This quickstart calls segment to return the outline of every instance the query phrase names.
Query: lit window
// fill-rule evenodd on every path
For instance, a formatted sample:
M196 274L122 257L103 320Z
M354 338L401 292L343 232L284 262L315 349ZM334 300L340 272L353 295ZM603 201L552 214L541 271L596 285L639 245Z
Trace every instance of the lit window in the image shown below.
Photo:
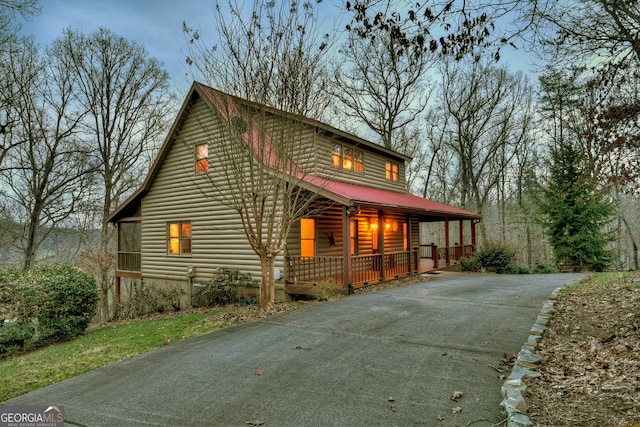
M399 177L399 166L397 163L393 162L386 162L385 170L386 174L386 178L387 180L398 181Z
M337 167L341 167L342 152L342 148L340 144L334 144L332 152L332 164Z
M167 230L167 243L168 253L171 255L180 255L191 254L192 233L191 222L176 222L174 223L168 223Z
M352 170L353 168L353 149L349 148L344 148L343 164L343 168L346 169Z
M410 250L409 246L408 233L408 224L406 223L402 223L403 229L403 244L405 251L409 251Z
M208 144L203 144L196 147L196 173L202 173L207 172L209 168L209 163Z
M354 154L354 166L353 170L357 172L363 172L363 152L355 149Z
M332 156L331 161L333 166L362 173L364 170L364 158L363 151L354 149L350 147L344 147L339 144L334 144L332 151Z
M303 257L311 257L315 256L315 242L316 238L315 219L303 218L300 220L301 236L301 251L300 255Z

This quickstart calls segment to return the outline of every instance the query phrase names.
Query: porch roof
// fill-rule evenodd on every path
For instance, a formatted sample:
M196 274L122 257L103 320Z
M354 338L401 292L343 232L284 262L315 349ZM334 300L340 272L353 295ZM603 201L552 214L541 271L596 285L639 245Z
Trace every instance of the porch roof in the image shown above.
M304 181L314 186L320 195L349 207L368 207L380 209L392 209L420 215L440 218L459 219L482 219L481 215L452 206L437 202L414 195L408 192L398 192L332 180L310 176L305 176Z

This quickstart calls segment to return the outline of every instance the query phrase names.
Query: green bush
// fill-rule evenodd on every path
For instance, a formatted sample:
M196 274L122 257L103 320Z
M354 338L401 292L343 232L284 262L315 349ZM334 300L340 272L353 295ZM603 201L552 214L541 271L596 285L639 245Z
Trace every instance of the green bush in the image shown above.
M27 323L12 321L4 321L3 325L0 328L0 355L15 353L23 349L30 348L32 345L35 334L35 325L31 323Z
M44 343L59 340L67 340L84 332L94 315L99 297L95 278L77 268L66 265L55 264L38 267L28 272L26 277L36 292L38 308L37 313L37 328L38 340Z
M509 264L502 270L502 274L530 274L530 270L527 267L521 266L514 264Z
M250 273L244 273L236 269L224 267L216 270L211 280L199 293L196 297L199 306L205 306L234 304L238 302L243 289L255 287L256 282Z
M553 267L541 264L537 264L532 270L532 274L549 274L558 273L557 269Z
M0 354L33 348L53 341L69 339L84 332L95 313L98 296L98 289L95 281L91 276L76 268L64 265L47 265L27 271L13 269L0 272Z
M460 265L461 271L470 272L478 272L482 270L482 265L480 261L477 256L473 256L468 258L464 257L460 259Z
M516 254L515 250L504 245L498 244L492 244L478 252L477 256L483 268L492 272L501 273L511 264L512 264Z
M171 308L176 311L181 311L181 297L185 294L184 290L176 288L169 288L167 289L158 287L152 284L142 287L134 288L129 297L121 301L115 306L113 320L124 319L133 319L138 318L155 313L163 313Z

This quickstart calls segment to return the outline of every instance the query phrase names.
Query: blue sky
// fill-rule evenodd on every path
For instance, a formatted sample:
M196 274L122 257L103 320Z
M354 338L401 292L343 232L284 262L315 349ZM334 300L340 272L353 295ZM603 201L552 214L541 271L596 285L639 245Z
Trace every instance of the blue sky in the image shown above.
M22 34L33 35L43 48L62 35L63 30L69 27L74 30L79 30L87 34L96 30L100 27L106 27L115 33L144 46L150 54L160 60L170 74L173 87L180 94L185 94L192 81L185 64L185 58L187 54L187 44L182 31L184 20L191 28L199 29L205 42L210 45L214 44L214 0L41 0L42 10L40 15L22 23ZM320 5L320 22L328 28L337 20L341 20L339 7L344 0L324 0ZM507 48L503 50L504 62L509 64L510 68L525 71L531 68L527 54ZM346 22L340 22L336 27L341 30ZM252 1L244 0L247 7L251 6ZM243 0L237 0L242 5Z
M35 36L37 42L44 47L62 35L63 30L69 27L74 30L80 30L86 34L90 33L101 27L106 27L115 33L144 46L150 54L160 60L171 76L172 84L179 92L185 93L192 81L185 64L187 44L182 31L184 20L192 28L200 30L205 41L210 45L214 44L214 0L41 0L42 9L40 14L26 22L22 21L22 34ZM325 16L320 16L321 21L331 21L340 13L337 5L341 4L341 0L326 0L320 5ZM246 2L248 8L253 2Z

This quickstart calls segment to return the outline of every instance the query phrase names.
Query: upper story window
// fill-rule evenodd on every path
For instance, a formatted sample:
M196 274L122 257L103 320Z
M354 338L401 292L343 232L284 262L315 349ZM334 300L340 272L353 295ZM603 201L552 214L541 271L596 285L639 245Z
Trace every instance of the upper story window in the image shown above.
M196 173L204 173L208 171L209 167L209 161L208 144L196 145Z
M399 164L394 162L386 162L385 171L386 169L386 178L387 180L398 181L399 177Z
M339 144L334 144L332 152L332 163L334 166L362 173L364 170L364 155L362 150L359 150Z
M173 222L167 224L167 246L168 254L173 255L190 255L192 252L192 228L190 222Z

